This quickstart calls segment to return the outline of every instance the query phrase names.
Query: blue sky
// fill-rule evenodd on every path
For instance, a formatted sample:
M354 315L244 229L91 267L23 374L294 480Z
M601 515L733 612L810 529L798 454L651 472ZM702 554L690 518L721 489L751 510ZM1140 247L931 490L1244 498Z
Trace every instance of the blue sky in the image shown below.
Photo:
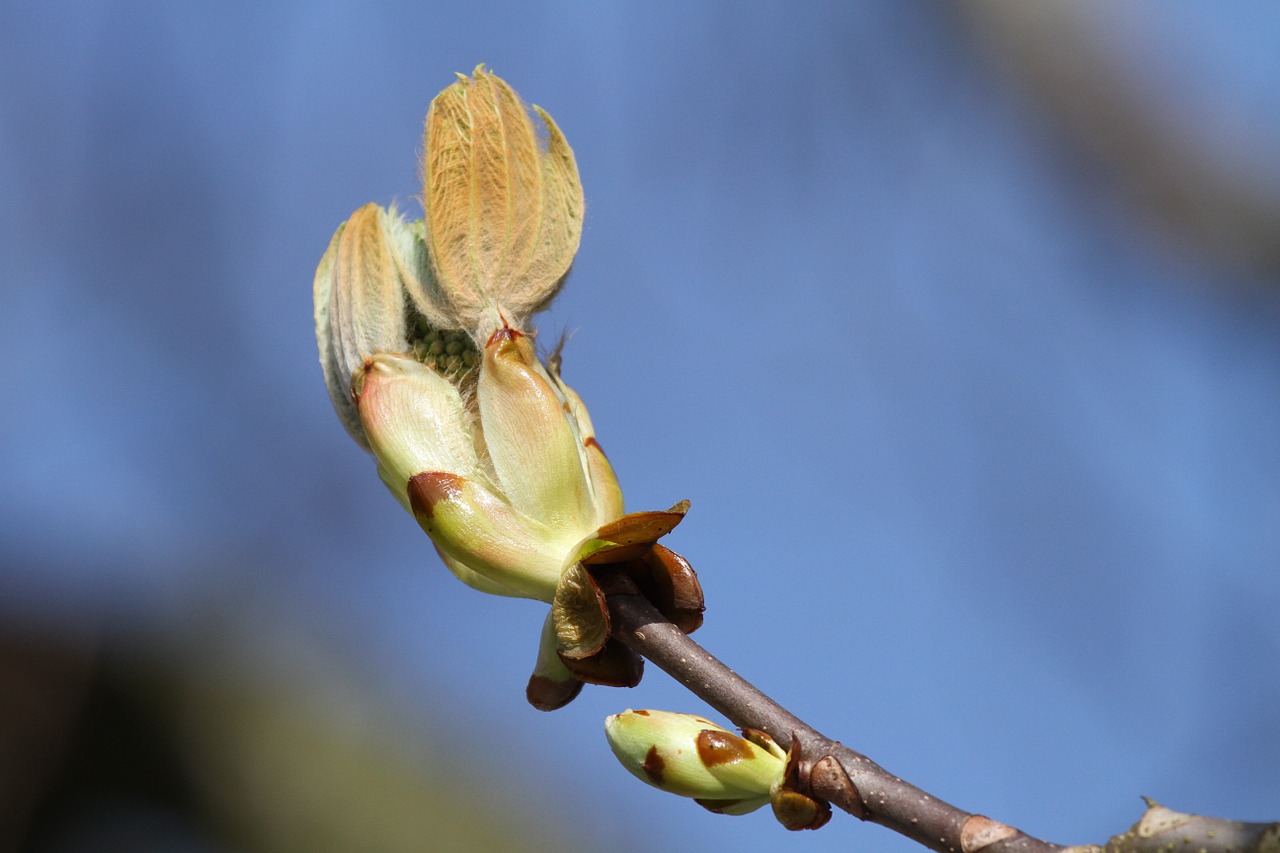
M635 691L592 689L559 713L537 714L522 699L541 618L540 606L479 596L451 579L332 415L315 358L310 276L335 226L367 200L413 207L422 114L453 73L484 62L554 116L576 151L589 205L581 252L567 287L540 325L548 338L571 329L564 375L586 401L633 510L694 503L670 544L697 568L709 601L702 643L811 723L935 794L1060 843L1099 842L1137 818L1142 794L1176 808L1258 820L1278 817L1280 752L1280 293L1275 275L1199 251L1194 240L1153 220L1138 194L985 55L961 12L935 4L300 3L217 5L76 2L0 11L0 273L0 342L11 389L0 431L0 606L12 619L161 643L208 601L244 600L233 630L256 672L288 672L297 653L341 669L373 700L471 742L502 742L511 781L597 838L627 833L632 850L915 850L883 829L840 818L819 834L786 835L764 815L727 819L642 787L613 763L602 734L603 716L629 706L706 712L654 668ZM1139 90L1170 135L1267 194L1280 186L1278 15L1265 5L1133 4L1085 15L1119 85Z

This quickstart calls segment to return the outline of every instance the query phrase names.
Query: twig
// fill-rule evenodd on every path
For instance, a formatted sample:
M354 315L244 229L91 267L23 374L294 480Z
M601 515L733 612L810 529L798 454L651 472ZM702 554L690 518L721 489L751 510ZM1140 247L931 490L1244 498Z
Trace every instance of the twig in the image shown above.
M860 819L878 823L941 853L1103 853L1098 846L1065 847L1028 836L1015 828L953 806L896 777L865 756L818 732L737 674L671 623L624 576L611 575L598 578L608 598L612 635L668 673L697 696L739 726L763 730L786 749L795 744L800 756L800 781L809 794L828 801ZM1141 821L1106 844L1105 853L1188 850L1200 853L1261 853L1280 849L1280 824L1251 824L1177 813L1151 802Z

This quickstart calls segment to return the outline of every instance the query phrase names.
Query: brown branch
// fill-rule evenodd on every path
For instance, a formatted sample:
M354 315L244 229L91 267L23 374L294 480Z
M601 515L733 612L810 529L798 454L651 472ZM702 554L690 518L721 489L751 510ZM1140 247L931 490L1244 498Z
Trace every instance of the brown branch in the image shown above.
M1103 853L1101 846L1066 847L1036 839L1014 828L948 804L893 775L862 754L824 736L734 672L670 622L622 574L602 573L599 580L608 598L612 635L655 664L738 726L763 730L786 749L795 744L800 756L799 781L804 793L826 800L858 818L877 823L942 853ZM1145 853L1149 851L1197 851L1203 853L1264 853L1280 849L1280 824L1249 824L1176 813L1150 802L1143 818L1128 831L1109 840L1105 853Z
M802 762L801 780L807 779L811 793L862 819L879 823L941 853L1039 853L1060 850L1060 846L1034 839L1012 828L950 805L889 773L868 758L822 735L727 667L662 616L645 598L628 590L624 578L600 578L608 596L613 635L666 672L738 726L763 730L786 749L797 743Z

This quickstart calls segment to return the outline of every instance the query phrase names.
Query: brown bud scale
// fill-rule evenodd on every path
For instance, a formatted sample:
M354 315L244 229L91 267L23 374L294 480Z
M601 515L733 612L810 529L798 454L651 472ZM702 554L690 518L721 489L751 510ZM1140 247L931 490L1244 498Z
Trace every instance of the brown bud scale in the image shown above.
M657 745L650 748L642 765L642 769L655 786L661 786L663 781L663 774L665 766L665 761L658 752Z
M703 764L708 768L724 764L750 759L752 754L749 744L743 739L725 731L704 730L696 737L696 749Z

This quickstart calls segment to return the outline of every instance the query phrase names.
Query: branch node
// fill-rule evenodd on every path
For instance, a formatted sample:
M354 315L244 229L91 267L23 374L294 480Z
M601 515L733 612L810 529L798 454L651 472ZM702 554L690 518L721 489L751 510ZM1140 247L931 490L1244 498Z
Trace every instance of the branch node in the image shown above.
M810 772L811 766L804 753L804 747L798 732L792 731L784 777L771 793L771 801L775 816L788 830L818 829L828 822L832 814L830 804L825 800L814 795L811 787Z
M999 842L1005 841L1019 834L1014 828L981 815L973 814L966 819L961 828L960 837L962 853L977 853Z
M833 755L826 755L814 764L810 772L809 783L815 794L835 804L858 819L865 821L868 817L868 811L861 795L841 763Z
M1176 812L1161 805L1152 799L1144 797L1147 808L1136 828L1138 837L1149 838L1164 833L1175 832L1193 820L1193 816Z

